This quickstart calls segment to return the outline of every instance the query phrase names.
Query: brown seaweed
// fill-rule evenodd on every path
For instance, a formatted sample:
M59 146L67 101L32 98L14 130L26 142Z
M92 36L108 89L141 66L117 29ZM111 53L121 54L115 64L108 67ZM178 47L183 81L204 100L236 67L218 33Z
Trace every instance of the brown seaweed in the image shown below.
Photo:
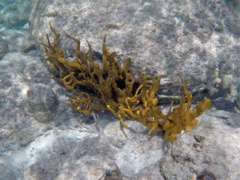
M76 42L75 55L75 60L70 60L66 58L63 51L60 47L60 35L50 24L50 28L54 35L54 41L51 43L47 34L47 43L41 43L44 47L46 55L46 63L52 73L52 77L64 86L65 88L74 92L70 97L70 106L80 111L85 114L89 114L93 111L109 110L118 118L123 126L127 127L124 121L126 119L136 120L149 128L149 135L154 131L164 132L165 139L169 142L173 142L182 131L189 131L198 124L197 117L210 107L211 101L206 97L192 109L192 94L188 90L182 77L180 77L183 87L183 94L179 105L174 108L173 109L171 104L168 114L164 114L158 105L159 100L156 96L156 94L160 85L160 78L159 76L152 78L144 74L134 79L129 69L131 58L126 58L122 66L115 57L116 56L115 52L109 52L106 46L106 36L104 36L102 46L102 63L100 64L96 63L93 58L93 51L90 44L88 42L89 52L87 53L80 51L80 40L66 33L66 36Z

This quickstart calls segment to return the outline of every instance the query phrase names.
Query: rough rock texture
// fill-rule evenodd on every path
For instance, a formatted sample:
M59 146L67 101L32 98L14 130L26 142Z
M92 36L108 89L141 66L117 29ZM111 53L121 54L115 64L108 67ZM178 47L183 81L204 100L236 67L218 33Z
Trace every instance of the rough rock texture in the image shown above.
M229 114L223 111L211 113L202 116L202 119L206 119L193 131L186 135L188 136L183 135L177 142L172 145L168 152L163 158L160 163L160 170L165 179L170 179L192 179L240 179L240 171L238 167L239 162L240 148L239 140L240 132L239 120L239 116L234 116L233 114Z
M36 53L36 49L34 40L29 29L29 22L28 20L30 11L31 11L33 3L36 0L5 0L0 2L0 56L0 60L8 51L13 52L22 52L32 54Z
M137 75L143 72L154 75L161 74L163 88L170 94L176 93L180 85L178 74L182 73L185 79L189 85L190 89L197 90L207 88L213 97L226 96L226 92L230 92L230 96L236 97L240 87L239 76L240 72L238 67L240 66L239 56L240 52L239 43L240 32L239 21L239 15L223 1L217 0L210 0L198 1L188 0L184 1L180 0L155 0L151 1L139 0L117 2L106 0L95 1L95 0L78 1L60 0L37 0L30 17L31 27L33 31L33 35L40 41L46 40L45 34L50 32L48 23L51 22L54 27L61 33L65 31L72 35L81 38L82 42L86 45L85 40L89 41L97 51L101 52L101 46L103 35L107 34L107 43L111 50L116 51L120 58L130 56L133 61L133 69ZM75 43L62 36L62 46L66 51L68 55L72 53L68 48Z
M162 137L155 136L150 139L146 134L147 130L139 124L132 122L127 123L138 133L133 133L129 130L125 129L124 131L127 137L124 136L119 124L109 113L101 114L101 118L97 116L97 124L92 121L92 116L83 116L79 113L69 108L66 93L64 89L50 79L48 72L39 58L18 53L8 53L0 62L0 95L1 99L0 104L0 139L1 167L6 173L0 175L0 179L52 179L56 178L61 179L72 178L79 179L95 179L111 177L115 174L121 178L124 176L132 176L147 167L157 163L164 153L163 146L164 142Z
M5 41L1 38L0 39L0 61L4 56L4 55L8 53L9 51L7 42Z
M0 168L1 172L0 179L20 180L31 179L99 179L105 180L112 179L152 180L159 179L240 179L240 172L238 168L240 150L239 141L240 130L239 115L213 109L209 112L201 116L199 125L190 132L181 134L177 141L172 144L167 144L164 140L162 134L147 135L147 129L139 123L132 121L125 121L130 129L121 130L119 122L108 113L102 113L95 115L96 122L92 121L93 116L84 116L68 107L66 91L49 78L49 74L39 58L18 53L8 53L0 63L0 152Z
M31 32L29 29L28 25L23 29L18 30L14 29L6 29L1 32L0 33L2 38L4 39L8 46L10 52L19 52L33 54L33 56L36 50L34 38L32 37Z
M27 23L28 22L29 14L31 10L32 6L32 3L36 0L1 0L0 5L0 27L4 26L7 28L13 28L20 27Z
M234 107L230 99L223 96L229 94L237 97L239 82L239 57L239 39L240 31L237 14L231 16L230 9L233 14L236 9L231 4L216 0L192 1L188 0L184 1L173 0L165 1L122 1L114 4L110 1L99 1L87 0L83 1L43 0L37 0L31 15L31 27L36 38L41 41L49 30L48 23L49 19L61 33L64 29L71 34L90 41L95 49L100 52L102 36L108 34L107 43L111 50L115 50L119 55L120 60L126 56L132 57L134 72L144 71L151 74L163 74L163 86L167 93L177 92L175 88L179 86L177 73L182 72L189 85L192 89L205 86L211 90L212 98L222 96L214 101L211 109L200 117L200 124L190 132L181 134L176 142L169 144L164 141L162 134L147 135L147 129L137 122L125 121L130 128L121 130L119 122L109 113L105 112L86 116L68 107L67 91L54 82L50 77L40 58L36 56L35 46L25 21L19 16L19 22L12 20L7 22L3 19L12 14L6 10L6 4L10 4L11 10L16 2L23 5L17 12L28 13L26 1L2 0L0 4L0 34L2 39L8 43L10 53L5 54L0 63L0 180L77 179L122 180L207 179L240 179L239 163L240 149L240 127L239 114L233 113ZM73 52L69 46L74 44L63 37L63 47L68 55Z

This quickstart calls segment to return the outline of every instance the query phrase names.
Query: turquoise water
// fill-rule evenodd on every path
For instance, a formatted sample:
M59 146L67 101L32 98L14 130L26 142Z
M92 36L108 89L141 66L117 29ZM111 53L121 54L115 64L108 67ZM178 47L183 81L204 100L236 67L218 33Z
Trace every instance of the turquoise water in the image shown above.
M28 20L29 16L31 10L32 0L26 1L14 1L9 0L5 1L0 1L0 27L3 28L9 29L10 28L16 28L18 29L22 27L22 29L27 22L28 24Z

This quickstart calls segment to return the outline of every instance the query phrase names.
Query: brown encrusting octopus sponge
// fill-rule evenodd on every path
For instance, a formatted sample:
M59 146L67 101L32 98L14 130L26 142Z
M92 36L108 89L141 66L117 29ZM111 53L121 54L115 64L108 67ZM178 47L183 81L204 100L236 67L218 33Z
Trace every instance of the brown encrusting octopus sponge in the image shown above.
M131 59L129 58L125 59L123 66L115 59L115 52L109 52L106 46L106 36L104 37L102 47L102 65L93 61L93 52L89 43L88 42L89 50L88 54L80 51L80 41L74 37L65 33L67 37L75 41L76 43L75 56L75 60L68 60L65 56L63 51L60 47L60 34L50 25L51 31L53 32L55 37L53 43L50 42L48 34L46 43L41 43L44 47L46 55L46 63L52 73L52 77L62 84L67 89L73 92L70 98L70 106L86 114L89 114L93 111L109 110L117 117L119 118L122 125L126 127L124 119L132 119L137 121L148 127L150 129L148 133L149 135L155 130L160 132L164 132L165 139L169 142L173 142L182 131L189 131L198 124L197 117L210 107L211 101L205 97L202 102L198 103L194 108L191 108L192 104L192 95L187 89L182 77L180 76L183 87L183 94L179 105L172 110L171 106L167 114L163 114L163 113L158 105L158 98L155 96L160 84L160 77L150 78L148 76L144 75L134 79L129 69Z

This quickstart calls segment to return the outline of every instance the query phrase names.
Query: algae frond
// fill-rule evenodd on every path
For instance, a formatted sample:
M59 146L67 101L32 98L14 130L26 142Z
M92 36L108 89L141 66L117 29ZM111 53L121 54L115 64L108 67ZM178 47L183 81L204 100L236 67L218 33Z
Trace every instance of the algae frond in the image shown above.
M102 46L102 64L96 63L93 58L93 51L90 44L88 42L89 52L87 53L80 51L80 40L66 33L66 36L76 42L75 55L75 60L70 60L66 58L63 51L60 47L60 34L50 24L50 28L54 35L54 41L50 42L49 36L47 35L47 43L41 43L44 47L46 55L46 63L52 73L52 77L60 83L67 89L73 92L70 98L70 106L80 111L85 114L89 114L93 111L109 110L118 118L123 126L127 127L124 121L126 119L136 120L149 128L149 135L154 131L163 132L167 142L173 142L182 131L189 131L198 124L197 117L210 107L211 102L208 98L204 98L202 102L198 103L195 107L192 108L192 94L188 90L182 77L180 77L183 87L183 94L180 100L180 104L173 109L171 104L168 114L164 114L158 105L159 100L156 95L158 89L160 85L160 77L150 78L146 75L142 75L134 79L129 69L131 58L126 58L122 66L115 57L116 56L115 52L110 52L106 46L106 36L104 36Z

